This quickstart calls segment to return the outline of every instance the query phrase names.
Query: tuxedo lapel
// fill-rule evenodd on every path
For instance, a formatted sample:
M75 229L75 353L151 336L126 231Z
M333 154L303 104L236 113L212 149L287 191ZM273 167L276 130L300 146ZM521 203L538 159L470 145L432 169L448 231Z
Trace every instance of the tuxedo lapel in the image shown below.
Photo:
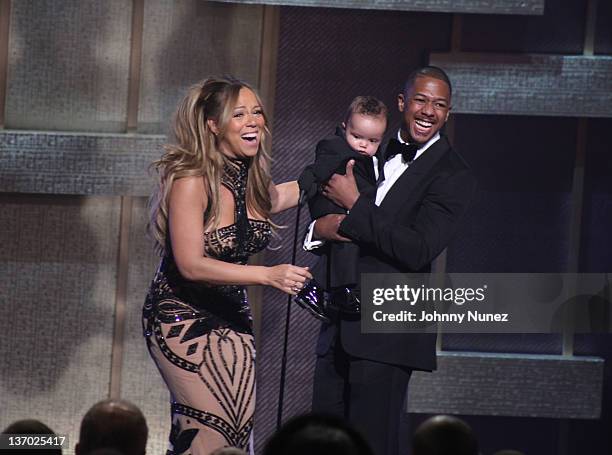
M384 176L384 166L385 160L384 158L386 154L386 149L388 145L388 140L384 147L379 147L379 148L376 154L377 162L378 178L374 180L378 183L382 181Z
M369 157L361 164L364 168L365 177L370 181L368 182L375 182L376 180L375 174L374 171L373 158Z
M434 144L415 160L409 166L392 186L381 203L381 207L394 207L397 209L402 205L406 203L406 194L413 194L425 177L442 157L450 148L450 144L445 136L441 136Z

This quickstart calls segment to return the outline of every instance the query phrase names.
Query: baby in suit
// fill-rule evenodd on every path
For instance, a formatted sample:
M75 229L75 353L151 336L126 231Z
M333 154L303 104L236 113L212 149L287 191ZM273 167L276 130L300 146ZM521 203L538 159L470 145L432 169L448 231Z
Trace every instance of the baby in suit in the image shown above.
M357 96L348 107L344 122L337 128L334 136L321 140L316 147L314 164L306 168L304 173L311 173L310 179L317 183L308 200L311 218L315 220L327 214L346 214L345 210L322 195L320 189L334 173L345 174L348 161L355 160L353 171L358 188L361 193L376 189L373 158L382 142L383 136L386 130L388 109L382 101L370 96ZM358 278L357 267L359 247L351 242L330 241L323 247L317 249L316 253L322 255L320 261L326 261L327 283L314 283L322 288L339 309L350 313L359 311L358 305L352 300L350 290L356 286ZM316 317L323 320L328 320L330 316L323 306L316 304L312 286L307 286L295 301L307 309Z

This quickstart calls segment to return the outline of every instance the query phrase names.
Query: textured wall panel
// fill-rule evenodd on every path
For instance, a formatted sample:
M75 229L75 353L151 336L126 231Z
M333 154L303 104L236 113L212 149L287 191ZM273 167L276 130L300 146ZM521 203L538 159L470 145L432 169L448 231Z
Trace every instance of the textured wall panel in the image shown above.
M566 271L569 242L569 205L575 159L577 120L567 118L469 115L457 115L455 119L455 146L471 167L478 182L478 191L448 250L448 270L454 272L474 272L503 273L520 272L541 273Z
M281 5L288 6L301 6L349 8L433 12L466 13L501 14L540 15L544 13L545 0L462 0L458 1L448 0L215 0L220 2L235 3Z
M446 351L467 351L488 352L511 353L547 354L558 355L562 353L562 334L523 334L519 333L515 334L466 334L444 333L442 339L442 349Z
M257 6L223 4L198 0L186 0L179 2L170 2L163 0L148 0L145 4L142 71L139 117L139 131L151 133L165 132L178 101L184 94L188 86L210 75L232 74L254 85L258 83L259 61L263 7Z
M102 2L94 0L21 0L12 2L6 112L6 126L10 128L118 132L125 130L132 2L128 0L110 0Z
M604 375L602 413L602 418L596 421L582 420L572 422L572 445L579 448L576 452L587 450L591 453L608 453L612 452L612 436L610 433L612 415L608 412L610 400L612 396L612 383L609 379L612 372L612 334L584 335L578 334L575 338L575 342L574 349L575 355L595 355L604 359L605 364L604 369Z
M612 238L610 234L612 227L612 161L611 157L612 145L612 119L593 119L588 121L587 132L588 141L585 162L585 189L581 246L580 271L591 272L612 272Z
M578 357L511 355L476 353L441 353L438 357L438 370L433 373L415 373L410 383L408 400L410 412L476 415L595 419L600 417L602 401L603 369L603 359L591 357Z
M384 100L389 107L393 124L397 123L396 95L409 71L423 60L425 45L432 49L448 49L451 15L337 9L282 7L281 12L274 132L273 174L275 181L280 182L296 178L303 167L314 159L314 148L318 140L333 133L336 124L342 121L347 107L356 95L372 95ZM274 290L265 290L260 350L258 354L258 396L255 425L256 445L261 448L265 440L275 430L286 301L286 296ZM292 311L288 357L289 366L285 399L284 418L310 410L315 342L319 327L317 321L297 306ZM281 231L280 250L266 252L266 264L284 263L290 261L295 215L295 209L276 217L276 221L289 227ZM297 263L307 265L314 263L315 256L299 252ZM307 209L302 212L302 226L308 222ZM314 36L318 39L303 39Z
M453 112L460 113L510 114L580 117L612 117L612 57L557 56L547 55L433 54L430 59L431 64L439 66L447 71L453 84Z
M599 1L597 4L597 9L595 43L595 54L605 54L612 55L612 27L610 27L610 23L612 23L612 2L606 1Z
M156 454L166 453L170 424L170 415L169 394L154 363L149 356L142 333L141 322L141 312L145 296L159 259L153 252L152 243L144 233L148 215L145 198L134 198L129 241L129 263L127 304L121 396L138 405L146 416L149 429L149 437L147 453Z
M546 0L543 15L537 16L497 15L466 15L461 17L461 38L460 43L462 51L477 52L539 53L552 54L582 54L585 34L586 12L588 0Z
M100 195L149 195L155 182L147 170L150 163L162 155L162 145L165 141L165 136L153 135L72 134L68 133L3 131L0 135L0 192Z
M458 115L454 118L455 146L472 168L478 183L478 191L448 250L447 259L447 270L454 272L528 272L566 272L569 243L570 202L575 156L577 119L550 117ZM500 352L523 352L561 354L561 336L552 334L543 335L461 334L444 334L443 349Z
M274 290L266 289L264 297L262 328L260 333L261 347L257 355L257 402L255 420L256 447L259 454L266 440L276 429L277 414L279 399L281 366L286 314L286 295ZM294 416L310 411L312 396L312 383L314 368L316 339L319 329L319 322L295 304L292 308L289 330L286 381L284 392L283 422ZM290 258L268 252L267 264L288 263ZM313 265L312 259L300 254L297 263L301 265ZM287 251L289 247L288 238L293 236L285 231L281 234L285 237L283 251Z
M65 453L71 453L77 438L80 419L92 404L108 396L116 275L117 232L119 223L118 200L110 198L94 198L0 195L0 273L3 277L0 289L0 324L2 328L0 383L0 428L15 420L25 418L40 418L57 432L69 434L71 446Z

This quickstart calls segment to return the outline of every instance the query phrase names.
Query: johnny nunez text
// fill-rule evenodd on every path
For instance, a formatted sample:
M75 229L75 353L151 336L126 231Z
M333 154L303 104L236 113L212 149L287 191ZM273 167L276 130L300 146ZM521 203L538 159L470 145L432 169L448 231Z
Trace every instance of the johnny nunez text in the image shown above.
M508 313L485 313L474 310L470 310L465 313L442 313L435 311L430 312L422 311L420 313L404 310L392 313L388 313L378 310L373 312L373 320L377 322L452 322L460 324L465 321L470 322L509 322Z

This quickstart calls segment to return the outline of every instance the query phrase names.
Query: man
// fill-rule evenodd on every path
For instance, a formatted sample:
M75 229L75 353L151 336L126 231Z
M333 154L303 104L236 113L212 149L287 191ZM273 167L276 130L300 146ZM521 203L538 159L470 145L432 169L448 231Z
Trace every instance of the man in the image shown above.
M92 455L94 451L102 449L112 449L124 455L144 455L146 451L146 445L148 434L148 429L145 418L139 408L125 400L108 399L97 403L85 414L81 423L79 440L75 447L75 455Z
M314 414L306 414L293 418L284 424L267 442L262 455L375 455L363 437L341 418L335 416Z
M415 432L412 441L413 455L479 455L478 441L471 428L466 422L454 416L442 415L437 415L428 419L420 425Z
M397 100L403 123L396 137L379 150L374 164L378 185L369 193L359 194L349 162L346 175L335 174L323 189L324 196L347 210L347 215L333 214L315 220L305 242L305 249L315 248L326 241L354 241L360 248L358 263L359 273L405 273L430 271L432 261L448 244L474 192L475 182L465 162L451 147L446 137L440 135L440 130L447 120L451 109L451 83L442 69L429 66L412 72ZM323 324L318 342L313 401L313 411L329 412L346 417L364 434L376 454L397 454L398 450L400 420L405 408L405 397L408 381L413 370L435 370L435 334L361 334L359 319L341 317L330 324ZM313 273L318 282L325 283L334 272L333 267L326 271L327 261L319 261Z
M2 434L11 435L47 435L54 436L55 432L45 424L38 420L34 419L22 419L14 422L2 431ZM35 450L36 455L62 455L62 448L40 448ZM0 455L14 455L15 453L22 453L24 454L28 451L24 450L16 452L16 449L10 448L0 448Z

